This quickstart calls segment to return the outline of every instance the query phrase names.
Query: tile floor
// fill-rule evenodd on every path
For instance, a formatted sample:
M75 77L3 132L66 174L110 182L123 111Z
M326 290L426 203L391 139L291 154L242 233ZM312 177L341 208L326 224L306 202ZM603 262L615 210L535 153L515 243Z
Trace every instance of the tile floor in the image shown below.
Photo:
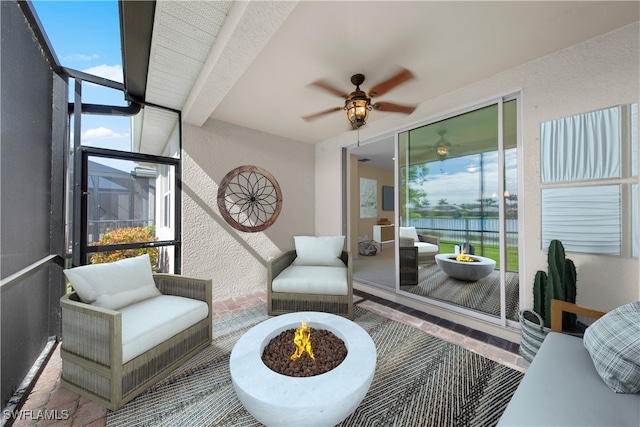
M17 427L30 426L84 426L97 427L106 425L107 410L96 404L60 386L59 380L62 363L59 354L59 347L57 346L26 400L18 412L19 417L14 420L12 425ZM517 353L518 345L504 340L427 314L362 292L356 292L354 302L378 314L415 327L448 341L456 343L493 360L524 372L530 364ZM266 303L266 291L256 293L213 304L213 319L230 315L261 304Z

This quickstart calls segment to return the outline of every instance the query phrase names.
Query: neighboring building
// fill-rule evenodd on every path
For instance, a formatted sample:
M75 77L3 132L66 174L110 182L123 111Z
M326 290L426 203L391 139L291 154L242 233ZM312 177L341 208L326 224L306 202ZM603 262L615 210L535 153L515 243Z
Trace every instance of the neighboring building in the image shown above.
M87 215L89 236L87 241L92 242L98 241L105 232L116 228L133 227L145 227L155 225L155 194L156 174L155 170L140 167L128 172L91 161L89 161L88 188L89 188L88 211Z

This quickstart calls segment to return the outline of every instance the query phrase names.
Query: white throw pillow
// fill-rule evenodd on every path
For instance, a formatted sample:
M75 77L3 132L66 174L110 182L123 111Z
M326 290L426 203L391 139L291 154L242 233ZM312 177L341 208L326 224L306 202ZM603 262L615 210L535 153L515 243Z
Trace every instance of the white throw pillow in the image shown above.
M161 295L153 279L149 255L145 254L140 256L109 263L87 265L64 270L64 273L83 302L92 304L100 307L114 310L153 297Z
M415 241L413 242L418 242L419 238L415 227L399 227L399 237L402 238L411 238Z
M294 236L295 247L297 256L292 265L304 266L344 266L343 261L339 258L343 249L345 238L344 236Z

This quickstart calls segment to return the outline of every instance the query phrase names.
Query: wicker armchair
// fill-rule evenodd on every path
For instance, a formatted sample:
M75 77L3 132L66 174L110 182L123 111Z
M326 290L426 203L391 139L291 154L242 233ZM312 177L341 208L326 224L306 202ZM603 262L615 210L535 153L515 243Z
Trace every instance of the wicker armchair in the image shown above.
M273 292L272 287L273 279L277 277L283 270L291 265L297 256L295 250L290 250L271 260L268 264L267 293L269 315L276 315L300 311L317 311L330 313L340 315L349 319L353 319L353 271L351 254L347 251L342 251L341 259L347 268L347 281L348 291L346 295L336 295L282 292Z
M439 237L430 235L418 234L419 242L415 242L413 238L407 237L399 237L399 247L408 247L417 246L419 250L418 255L419 263L426 263L431 264L435 263L435 256L439 251L439 249L433 252L427 253L422 253L418 243L428 243L436 246L439 248Z
M156 286L162 294L179 296L206 302L209 308L209 316L167 340L123 364L122 337L122 315L119 311L106 309L83 303L75 292L61 297L62 321L62 331L63 337L61 346L62 370L61 383L68 388L112 410L118 409L210 344L212 340L212 281L167 274L154 274L153 278Z

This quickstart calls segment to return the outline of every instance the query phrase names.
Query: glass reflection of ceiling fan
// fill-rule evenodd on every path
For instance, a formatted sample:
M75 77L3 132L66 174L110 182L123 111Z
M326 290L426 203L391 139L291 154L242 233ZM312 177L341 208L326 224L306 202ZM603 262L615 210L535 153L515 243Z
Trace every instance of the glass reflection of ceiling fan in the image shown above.
M433 147L435 154L437 160L444 160L452 155L453 150L452 148L452 144L447 141L444 137L446 133L446 129L442 129L438 131L440 138L438 141Z

